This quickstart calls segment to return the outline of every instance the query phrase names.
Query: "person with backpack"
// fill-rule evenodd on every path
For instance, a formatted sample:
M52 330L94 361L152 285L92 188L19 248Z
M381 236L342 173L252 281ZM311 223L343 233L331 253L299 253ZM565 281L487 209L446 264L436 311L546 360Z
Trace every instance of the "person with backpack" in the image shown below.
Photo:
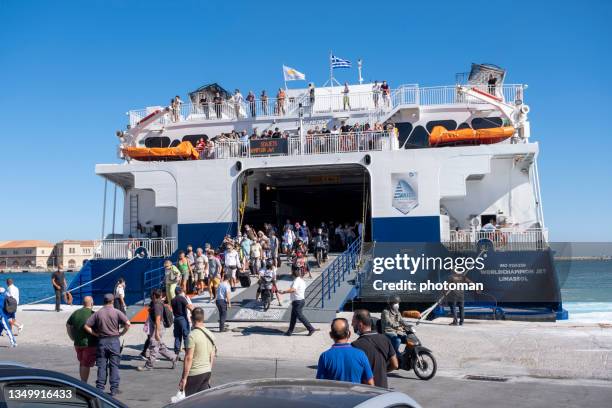
M184 391L186 397L203 390L210 388L210 380L215 357L217 350L213 334L206 328L204 323L205 317L204 310L199 307L192 311L193 328L190 333L186 345L185 357L181 379L179 383L179 390Z
M7 297L11 297L13 299L8 301L13 305L9 307L13 312L8 313L8 317L10 325L14 335L17 336L23 329L24 325L20 323L16 320L16 314L20 299L20 294L19 290L15 285L12 278L8 278L6 281L7 286L6 289L6 293Z
M138 371L148 371L152 370L156 360L161 355L165 357L172 362L172 368L175 368L178 356L168 349L163 339L163 332L164 328L170 328L174 322L174 317L170 308L166 307L162 301L161 290L155 288L151 294L151 304L149 307L149 317L146 322L148 333L151 338L149 345L149 355L147 361L144 366L138 367Z
M0 286L0 335L2 335L3 331L6 331L12 348L18 346L12 332L8 317L8 311L12 310L10 306L6 304L11 302L6 300L8 299L13 299L9 296L7 296L4 288ZM16 303L15 308L16 310Z

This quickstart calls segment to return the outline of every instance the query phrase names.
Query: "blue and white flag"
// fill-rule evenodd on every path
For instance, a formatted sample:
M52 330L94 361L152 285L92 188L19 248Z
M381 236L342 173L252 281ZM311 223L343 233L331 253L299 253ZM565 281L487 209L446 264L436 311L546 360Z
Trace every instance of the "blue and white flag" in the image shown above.
M351 62L348 60L342 59L332 55L331 58L331 66L333 69L340 68L351 68Z

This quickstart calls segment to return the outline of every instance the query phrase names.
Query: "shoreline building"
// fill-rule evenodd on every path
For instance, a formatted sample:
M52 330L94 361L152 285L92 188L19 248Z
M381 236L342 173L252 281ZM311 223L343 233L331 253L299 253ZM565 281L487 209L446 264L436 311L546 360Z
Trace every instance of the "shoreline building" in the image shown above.
M0 271L15 270L44 270L53 265L52 260L52 256L54 244L50 242L42 240L13 240L9 241L0 242Z
M53 252L54 265L61 265L63 270L68 271L72 270L73 271L79 270L83 266L85 262L93 258L95 243L93 240L64 240L55 244Z

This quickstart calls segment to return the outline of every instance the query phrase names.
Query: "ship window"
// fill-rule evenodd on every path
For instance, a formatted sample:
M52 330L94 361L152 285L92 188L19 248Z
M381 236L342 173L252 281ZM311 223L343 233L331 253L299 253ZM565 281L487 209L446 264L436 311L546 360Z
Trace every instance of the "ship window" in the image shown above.
M164 148L169 146L170 142L170 138L168 137L163 137L155 136L153 137L149 137L144 140L145 146L145 147L150 148Z
M176 139L177 140L173 140L171 144L170 143L169 147L175 147L179 145L180 144L180 140Z
M474 118L471 123L473 129L482 129L493 128L502 126L503 122L500 117L488 117L486 118Z
M457 122L453 120L438 120L434 121L431 121L427 123L426 127L428 132L431 133L434 127L437 126L442 126L448 130L456 130L457 126Z
M457 129L469 129L470 127L471 126L467 123L463 122L464 123L461 123Z
M205 138L203 139L208 140L208 137L209 136L201 134L203 135L187 135L182 138L182 141L189 141L195 147L197 144L200 138Z
M395 126L397 129L398 136L397 140L399 141L399 146L404 146L404 144L410 135L410 132L412 132L412 123L408 122L403 122L401 123L396 123Z
M409 149L427 147L429 146L429 134L424 127L419 125L411 132L410 136L405 145L405 149Z

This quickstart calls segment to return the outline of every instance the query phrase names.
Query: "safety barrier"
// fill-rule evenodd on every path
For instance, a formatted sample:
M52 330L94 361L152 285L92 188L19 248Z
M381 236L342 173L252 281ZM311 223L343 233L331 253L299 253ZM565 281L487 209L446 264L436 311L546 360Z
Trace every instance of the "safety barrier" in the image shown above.
M542 250L548 248L548 231L544 228L534 228L521 231L510 228L502 228L494 231L474 230L461 230L451 231L448 239L443 242L446 247L452 251L469 251L478 250L477 245L492 245L496 251L527 251Z
M102 259L130 259L136 255L136 250L140 248L144 248L148 256L154 258L167 257L173 254L177 248L177 239L172 237L166 238L133 238L107 239L96 241L94 247L94 252L95 258Z
M361 252L362 242L361 237L357 237L342 254L333 260L331 264L324 269L321 275L321 308L325 307L325 301L331 299L332 294L336 293L336 289L344 282L347 276L358 266Z

